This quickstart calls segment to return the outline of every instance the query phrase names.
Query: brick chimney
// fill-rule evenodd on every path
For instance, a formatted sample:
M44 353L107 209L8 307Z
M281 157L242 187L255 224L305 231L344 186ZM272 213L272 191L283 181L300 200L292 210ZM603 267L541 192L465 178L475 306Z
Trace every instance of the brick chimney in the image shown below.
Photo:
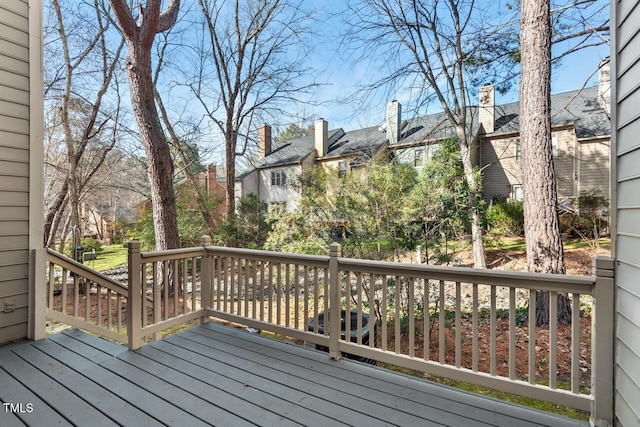
M396 100L392 100L387 106L387 125L386 127L387 137L390 145L397 144L399 140L400 136L401 126L401 104Z
M484 85L479 90L479 121L486 133L492 133L495 129L495 104L494 99L495 93L493 85Z
M259 135L258 144L258 155L259 159L263 159L272 152L272 144L271 127L266 124L262 124L258 130L258 137Z
M322 157L326 155L328 150L328 122L321 118L315 122L315 148L317 152L317 156Z
M599 77L598 98L598 102L600 106L604 109L609 117L611 116L611 109L610 90L611 86L610 73L610 58L605 58L600 62L599 67Z
M217 169L216 165L212 164L211 164L207 166L206 183L207 193L208 197L212 195L215 187L214 187L217 182Z

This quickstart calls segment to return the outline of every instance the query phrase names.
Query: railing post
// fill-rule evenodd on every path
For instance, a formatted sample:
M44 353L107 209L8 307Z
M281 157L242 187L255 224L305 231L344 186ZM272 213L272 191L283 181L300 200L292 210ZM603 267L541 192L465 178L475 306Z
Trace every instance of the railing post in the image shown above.
M593 260L593 273L595 277L594 304L592 310L592 344L591 348L592 366L592 396L590 425L600 427L608 427L613 425L614 409L613 397L614 393L614 348L615 332L614 327L615 313L614 296L615 292L614 271L614 260L606 256L595 256Z
M140 250L140 242L131 240L128 244L128 288L127 311L127 324L128 346L130 350L135 350L141 347L142 343L141 328L142 330L142 287L140 269L140 263L141 259Z
M29 330L29 338L35 340L39 340L46 337L46 321L47 299L47 281L45 280L47 259L47 248L40 248L32 251L32 266L30 282L31 290L31 300L29 306L30 314L29 319L31 323ZM49 286L54 286L52 282Z
M336 360L340 359L340 351L339 344L341 329L341 320L340 316L341 306L341 283L338 258L342 257L341 250L341 245L337 243L330 244L329 277L330 294L329 319L325 319L325 327L329 326L329 340L330 338L329 351L330 357Z
M212 242L211 237L207 235L203 235L200 240L201 246L203 246L203 253L201 261L201 309L203 313L200 319L200 323L205 323L209 320L209 315L208 311L211 307L211 301L213 293L211 275L211 261L208 253L206 249L207 246L211 246Z

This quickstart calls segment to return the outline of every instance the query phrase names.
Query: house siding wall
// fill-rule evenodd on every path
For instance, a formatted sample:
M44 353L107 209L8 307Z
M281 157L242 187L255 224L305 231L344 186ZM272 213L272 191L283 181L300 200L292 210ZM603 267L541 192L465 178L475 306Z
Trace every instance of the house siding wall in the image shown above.
M518 136L513 135L502 138L485 139L480 145L480 165L483 171L483 191L485 200L490 201L496 198L508 198L513 197L512 190L513 185L522 185L522 172L520 160L516 155ZM558 128L552 132L555 143L554 169L556 177L558 196L560 201L579 195L579 187L578 156L581 148L576 136L574 128ZM606 164L595 168L587 167L585 170L587 181L584 185L588 187L609 188L609 169ZM601 156L608 146L598 146L586 144L584 149L587 154ZM605 178L595 183L595 177L604 174Z
M581 141L579 144L578 171L579 181L578 195L586 192L595 191L608 198L610 197L609 181L610 169L609 171L610 151L610 139L600 140Z
M30 190L30 98L29 3L18 0L0 0L0 216L0 343L23 338L28 335L29 275L29 256L30 242L29 238Z
M485 200L490 201L497 198L507 198L512 197L511 191L512 185L521 185L522 173L520 161L516 156L516 151L518 137L508 137L499 139L486 140L481 144L480 159L483 172L483 191Z
M259 170L260 177L259 180L259 191L258 195L263 202L267 203L268 209L274 204L286 203L286 211L292 211L297 208L300 196L298 191L292 185L298 178L302 170L301 165L295 165L291 166L286 166L264 169ZM271 185L271 171L284 171L286 175L286 185Z
M628 427L640 425L640 319L640 227L640 150L640 118L638 114L640 104L640 1L612 2L612 25L613 31L612 90L612 155L614 164L615 190L613 194L613 203L616 213L614 221L614 254L616 258L616 362L614 367L615 381L615 409L616 425Z

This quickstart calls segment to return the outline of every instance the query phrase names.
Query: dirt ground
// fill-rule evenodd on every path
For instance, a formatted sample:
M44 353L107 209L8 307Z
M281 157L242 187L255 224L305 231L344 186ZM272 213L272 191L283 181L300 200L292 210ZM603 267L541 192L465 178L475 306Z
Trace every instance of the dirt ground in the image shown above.
M581 248L565 250L565 262L568 275L592 275L592 258L597 255L610 255L610 248ZM513 271L526 271L526 254L520 250L486 250L487 267ZM558 327L557 348L557 381L569 381L571 374L571 326ZM580 322L580 364L581 380L582 384L588 384L590 378L591 354L590 348L591 338L591 316L583 311ZM516 378L528 381L529 341L528 320L520 327L516 327ZM536 382L544 381L549 378L549 330L545 328L536 328ZM508 376L509 368L509 354L508 319L497 319L497 330L496 369L498 375ZM482 347L489 348L490 326L488 320L479 324L479 344L478 371L490 372L490 356L488 351L483 352ZM472 339L472 325L470 319L462 319L461 362L463 367L472 369ZM446 364L455 364L455 330L451 326L445 329L446 334L445 345ZM429 338L429 360L438 360L439 349L438 324L436 319ZM423 357L424 349L422 330L416 333L414 350L417 357ZM457 264L472 266L471 253L461 253L457 255ZM401 340L402 353L407 354L409 339L407 332L403 332ZM393 350L395 344L394 329L389 328L388 349Z

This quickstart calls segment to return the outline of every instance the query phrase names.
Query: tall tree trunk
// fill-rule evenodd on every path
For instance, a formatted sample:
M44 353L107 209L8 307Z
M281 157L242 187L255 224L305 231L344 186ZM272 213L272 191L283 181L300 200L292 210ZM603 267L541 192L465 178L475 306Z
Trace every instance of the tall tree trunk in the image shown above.
M227 217L232 218L235 213L235 163L238 153L236 152L238 139L237 131L234 130L233 121L228 117L226 124L226 130L225 134L226 144L225 151L226 149L226 197Z
M180 244L177 224L175 195L172 183L173 177L173 165L168 144L162 128L155 102L151 63L151 51L156 33L168 30L175 24L180 4L180 0L170 0L163 12L160 11L161 0L148 0L145 7L140 4L140 17L137 22L125 0L109 0L127 42L128 52L126 65L130 84L131 103L148 160L148 176L150 185L156 242L156 249L161 250L178 248Z
M127 59L127 68L129 79L132 105L148 161L147 175L149 179L157 250L173 249L180 247L179 235L177 225L176 204L173 186L173 163L169 147L161 125L155 103L151 68L150 53L138 43L129 40L128 44L129 52Z
M521 56L520 107L520 133L522 154L524 217L528 271L538 273L565 274L564 254L560 235L557 205L557 189L552 154L550 107L551 46L550 5L549 0L529 0L521 3L521 29L520 34ZM541 326L549 323L549 297L547 292L537 292L536 323ZM567 296L560 295L558 305L558 320L562 323L570 323L571 311Z
M483 235L481 223L482 219L478 204L479 200L479 184L476 179L471 150L471 143L466 140L468 133L459 126L457 130L461 152L461 156L465 177L469 190L468 204L467 208L469 212L471 220L471 232L472 248L475 268L486 268L486 260L483 241Z

